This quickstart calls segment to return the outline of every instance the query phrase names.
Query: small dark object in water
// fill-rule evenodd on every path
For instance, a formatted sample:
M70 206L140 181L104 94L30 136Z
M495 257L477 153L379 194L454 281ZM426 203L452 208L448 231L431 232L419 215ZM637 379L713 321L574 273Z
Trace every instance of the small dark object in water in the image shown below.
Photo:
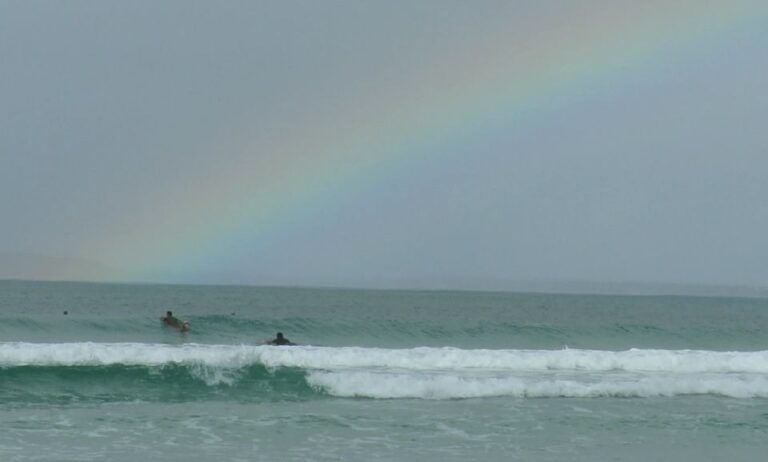
M285 338L281 332L278 332L275 339L272 340L268 340L264 343L271 345L297 345L292 342L286 338Z

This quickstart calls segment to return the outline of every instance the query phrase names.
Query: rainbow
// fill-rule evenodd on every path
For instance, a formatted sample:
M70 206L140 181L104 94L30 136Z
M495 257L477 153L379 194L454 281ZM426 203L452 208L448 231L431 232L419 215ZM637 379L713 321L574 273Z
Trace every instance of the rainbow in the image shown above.
M160 271L175 272L192 271L235 262L244 254L251 255L278 242L292 227L304 227L308 211L332 208L339 197L361 189L365 183L386 181L387 173L416 161L440 162L452 149L479 137L495 136L569 104L573 99L594 92L607 83L650 77L670 62L683 63L730 44L734 34L766 25L768 3L756 1L656 1L633 2L565 2L560 10L551 5L529 7L522 18L508 10L492 18L477 36L440 49L452 51L431 56L397 82L371 82L371 93L351 95L336 107L306 113L304 119L250 139L245 129L242 136L219 149L239 153L229 163L168 185L160 195L163 199L84 244L81 254L112 262L124 269L119 277L124 280L146 280Z

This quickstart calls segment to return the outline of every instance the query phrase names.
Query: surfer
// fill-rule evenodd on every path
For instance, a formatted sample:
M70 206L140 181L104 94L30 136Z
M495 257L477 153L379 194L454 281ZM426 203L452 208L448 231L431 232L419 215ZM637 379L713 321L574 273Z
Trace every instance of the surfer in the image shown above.
M183 322L177 318L173 316L172 310L167 311L165 316L161 317L161 320L165 326L174 328L178 329L182 332L187 332L189 329L189 322Z
M182 324L182 323L178 318L174 317L172 311L167 311L165 316L161 317L161 321L167 326L171 327L180 328Z
M282 332L278 332L275 339L266 342L267 344L272 345L295 345L297 344L293 343L286 338L284 337Z

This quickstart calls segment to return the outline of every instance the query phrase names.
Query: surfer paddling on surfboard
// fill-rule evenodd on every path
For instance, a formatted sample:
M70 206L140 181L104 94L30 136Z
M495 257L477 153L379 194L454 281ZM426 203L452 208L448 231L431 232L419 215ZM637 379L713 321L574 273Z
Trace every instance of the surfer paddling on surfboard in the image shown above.
M172 311L167 311L165 316L161 317L161 320L165 326L177 329L185 334L189 329L189 323L185 321L182 321L175 317L173 315Z
M282 335L284 334L280 332L278 332L275 339L262 341L262 343L270 345L296 345L296 344L290 341Z

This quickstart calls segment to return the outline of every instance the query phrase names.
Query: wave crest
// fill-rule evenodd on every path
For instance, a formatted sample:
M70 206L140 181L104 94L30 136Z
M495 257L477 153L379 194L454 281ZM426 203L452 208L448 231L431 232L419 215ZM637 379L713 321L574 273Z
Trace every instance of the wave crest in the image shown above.
M13 380L19 390L43 376L51 380L84 380L86 376L93 382L115 383L117 388L123 387L123 396L148 394L137 388L130 388L114 377L135 378L148 388L162 389L168 385L219 389L223 387L236 391L242 396L261 395L311 394L313 390L339 397L445 399L501 396L524 397L627 397L670 396L685 394L713 394L741 398L768 398L768 351L744 352L722 352L695 350L642 350L608 351L586 350L470 350L451 348L384 349L380 348L238 345L111 343L82 343L40 344L15 342L0 344L0 375Z
M501 350L442 348L391 349L352 347L277 347L258 345L221 345L187 344L179 345L132 343L96 343L90 342L53 344L10 342L0 344L0 367L29 366L92 366L120 364L125 365L156 366L167 364L198 364L227 368L236 368L256 364L272 367L296 367L312 369L355 368L393 368L411 370L444 370L483 369L505 371L540 371L563 370L597 371L712 372L726 373L731 372L768 373L768 351L742 352L721 352L698 350L655 350L635 349L616 351L566 349L560 350Z

